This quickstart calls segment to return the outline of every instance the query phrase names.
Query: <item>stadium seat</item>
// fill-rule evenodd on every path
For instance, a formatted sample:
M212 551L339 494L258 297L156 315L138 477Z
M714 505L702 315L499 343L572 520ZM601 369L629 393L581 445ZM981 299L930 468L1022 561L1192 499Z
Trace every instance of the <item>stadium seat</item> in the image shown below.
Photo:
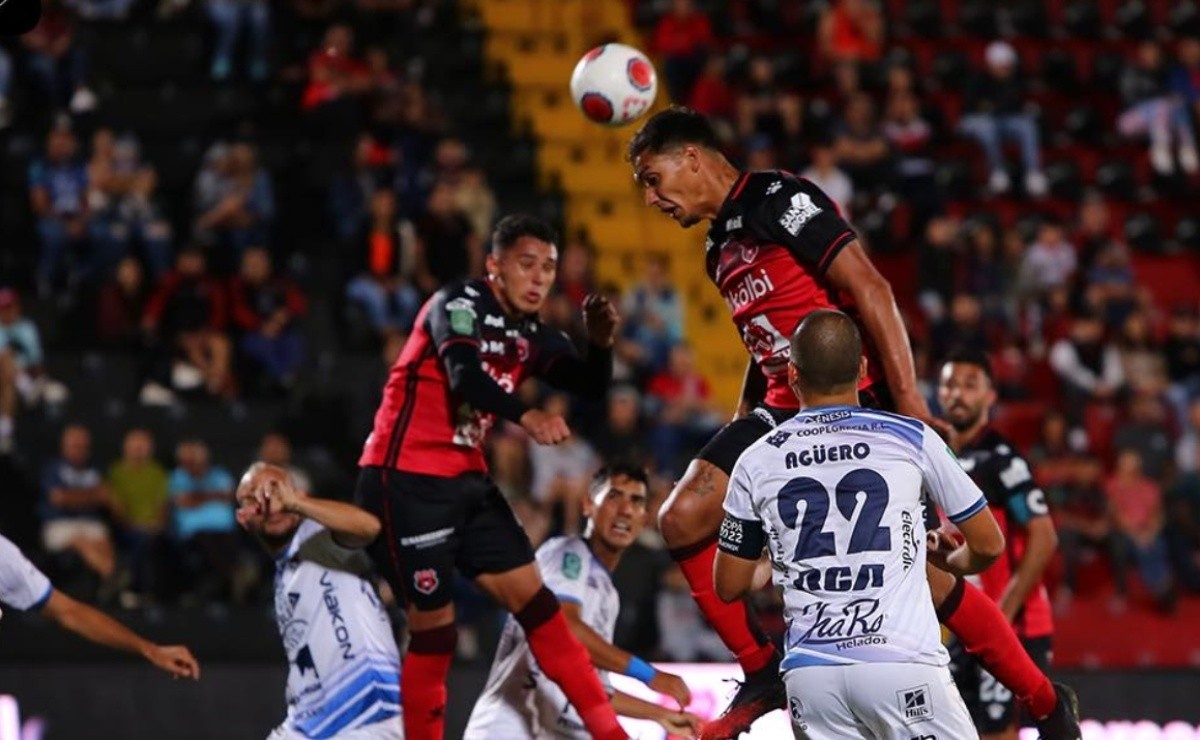
M922 37L935 37L939 35L942 23L939 3L935 0L911 0L905 4L904 15L904 20L911 29L913 34Z
M997 34L996 4L988 0L964 0L959 7L959 24L963 31L980 38L991 39L995 38Z
M1109 160L1102 163L1097 169L1095 185L1107 195L1129 201L1134 200L1136 192L1135 168L1128 162L1123 160Z
M1125 240L1132 247L1140 251L1150 253L1159 253L1164 251L1164 244L1162 230L1159 218L1148 212L1142 211L1134 214L1125 221L1123 228Z
M960 89L968 82L972 72L971 65L966 52L958 48L943 48L935 53L932 62L932 74L940 86L950 89Z
M1080 174L1080 168L1078 163L1070 160L1061 160L1045 165L1045 174L1048 181L1050 193L1055 197L1071 199L1078 199L1082 193L1082 180Z
M1150 37L1154 31L1154 25L1149 7L1144 0L1126 0L1116 9L1115 24L1123 35L1130 38L1145 39Z
M1093 105L1080 104L1071 108L1063 120L1063 129L1073 143L1093 145L1099 144L1106 131L1105 123Z
M1074 89L1080 82L1075 55L1066 49L1056 47L1048 50L1042 55L1040 67L1038 74L1044 83L1052 90L1060 91Z
M1071 37L1097 38L1101 35L1102 23L1099 8L1096 0L1072 0L1064 6L1062 16L1063 23Z
M1009 5L1010 20L1017 33L1026 36L1041 38L1048 36L1049 26L1047 9L1043 0L1017 0Z

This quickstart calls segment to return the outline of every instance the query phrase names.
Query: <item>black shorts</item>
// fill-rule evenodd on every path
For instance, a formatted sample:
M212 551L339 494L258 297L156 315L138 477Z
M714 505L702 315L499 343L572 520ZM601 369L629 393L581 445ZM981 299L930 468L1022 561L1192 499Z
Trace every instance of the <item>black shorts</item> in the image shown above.
M490 478L481 473L470 473L451 478L414 474L381 467L362 467L355 490L355 503L380 518L383 530L369 552L392 586L397 596L423 612L437 609L451 603L455 569L469 578L482 574L505 572L534 562L534 553L527 535L506 500Z
M760 403L746 416L728 423L711 438L696 455L696 459L710 463L723 471L727 476L731 474L736 461L747 448L777 426L796 414L795 409L781 409ZM885 410L890 410L894 407L886 385L876 384L860 392L860 402L863 407Z
M956 639L949 645L951 673L978 730L982 734L1000 733L1012 726L1019 716L1015 698L1011 691L1000 683L978 663L974 657L968 654ZM1022 639L1022 643L1032 660L1045 673L1048 669L1051 656L1052 636Z

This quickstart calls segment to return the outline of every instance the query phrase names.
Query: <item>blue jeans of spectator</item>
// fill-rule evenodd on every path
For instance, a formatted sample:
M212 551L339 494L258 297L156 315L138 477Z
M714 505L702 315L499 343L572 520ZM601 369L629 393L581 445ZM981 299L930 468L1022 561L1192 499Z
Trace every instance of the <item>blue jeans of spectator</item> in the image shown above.
M125 19L135 0L83 0L76 4L80 15L87 19L110 19L114 20Z
M12 74L12 63L11 56L2 48L0 48L0 101L8 97L11 86Z
M121 548L125 551L131 578L131 586L133 591L140 594L153 593L157 586L156 560L155 553L159 540L159 535L153 532L136 529L127 529L120 533Z
M1172 584L1172 574L1166 540L1161 533L1147 546L1140 545L1125 533L1117 533L1117 556L1115 564L1117 587L1122 594L1127 593L1128 569L1131 564L1136 566L1143 583L1152 594L1159 595L1169 590Z
M964 117L959 124L959 130L977 140L984 149L990 172L1003 169L1003 156L1002 145L1004 140L1014 140L1020 148L1023 165L1026 173L1041 170L1039 133L1032 117L1026 114L997 115L983 114L972 114Z
M1188 110L1180 101L1172 97L1162 97L1138 103L1125 110L1118 118L1117 124L1118 130L1122 135L1128 137L1148 135L1152 146L1169 146L1173 132L1180 144L1194 145L1194 134Z
M61 57L43 53L32 53L27 56L27 63L30 71L39 84L44 94L55 105L64 106L68 104L76 89L83 86L86 78L86 56L77 44Z
M250 39L250 64L251 76L257 79L265 78L267 71L267 55L270 38L270 27L271 17L269 3L265 0L209 0L207 5L209 16L216 29L216 43L212 69L213 76L219 79L228 77L232 70L233 58L238 38L243 28L247 28Z
M140 245L145 267L152 278L158 278L171 268L173 260L170 226L163 220L127 220L115 218L108 222L108 228L111 239L121 246L121 254L128 253L131 242L136 240Z
M419 296L412 286L401 284L391 288L368 276L360 276L351 281L347 289L347 298L361 306L369 323L378 331L394 331L407 332L411 327L420 306Z
M294 328L289 328L274 337L268 337L262 333L254 332L243 335L239 346L244 354L259 364L273 381L283 382L296 374L304 357L304 344L299 332Z
M93 282L102 279L115 265L123 255L124 247L118 240L113 239L108 223L97 220L88 221L83 238L76 241L68 232L66 222L60 218L46 217L38 220L37 229L42 245L38 269L38 278L41 283L50 284L62 273L71 246L83 247L79 267L73 271L72 278L87 282Z

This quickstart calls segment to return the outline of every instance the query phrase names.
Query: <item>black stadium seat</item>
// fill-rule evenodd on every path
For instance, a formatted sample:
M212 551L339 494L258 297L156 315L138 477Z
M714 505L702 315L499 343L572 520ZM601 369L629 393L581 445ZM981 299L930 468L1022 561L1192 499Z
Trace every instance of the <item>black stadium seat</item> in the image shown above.
M1064 48L1051 48L1042 55L1039 73L1042 80L1050 89L1059 90L1068 90L1073 89L1080 83L1074 54Z

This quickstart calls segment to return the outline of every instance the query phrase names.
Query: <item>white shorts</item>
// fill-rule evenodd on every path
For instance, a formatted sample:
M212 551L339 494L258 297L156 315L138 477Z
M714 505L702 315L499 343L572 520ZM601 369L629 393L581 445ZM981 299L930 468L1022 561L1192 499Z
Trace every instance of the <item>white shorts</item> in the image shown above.
M793 669L784 675L788 698L788 707L795 735L800 740L965 740L979 736L947 667L922 664L875 663L840 666L816 666Z
M344 731L334 736L338 740L404 740L403 724L402 715L397 715L386 720ZM286 723L276 728L266 740L309 740L309 738L291 728Z
M43 545L46 551L53 553L61 552L69 548L72 541L77 539L94 540L108 540L108 530L104 523L95 520L83 518L54 519L44 525L42 531Z

